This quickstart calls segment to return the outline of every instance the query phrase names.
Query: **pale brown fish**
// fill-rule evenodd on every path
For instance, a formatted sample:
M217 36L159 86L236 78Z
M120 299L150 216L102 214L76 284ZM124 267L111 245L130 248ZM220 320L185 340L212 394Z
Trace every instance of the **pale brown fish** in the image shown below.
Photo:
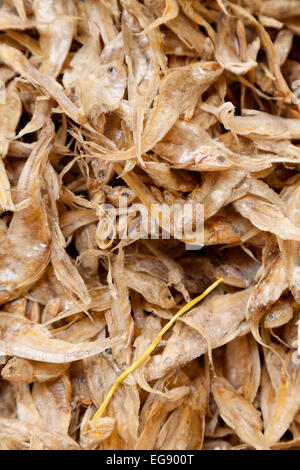
M42 132L25 165L18 181L18 202L30 197L29 205L14 214L5 238L0 245L1 266L0 271L0 302L3 303L17 297L22 293L27 291L42 275L49 261L50 236L45 209L41 196L41 178L44 166L47 160L53 138L53 127L50 123Z

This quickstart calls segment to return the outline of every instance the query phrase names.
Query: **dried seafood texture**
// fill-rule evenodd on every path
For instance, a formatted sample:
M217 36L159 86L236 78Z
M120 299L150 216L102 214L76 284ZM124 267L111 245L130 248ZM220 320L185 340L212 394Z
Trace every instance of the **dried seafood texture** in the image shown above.
M254 110L244 110L244 115L240 116L234 116L234 107L232 103L228 102L217 110L220 121L224 126L227 129L237 134L248 136L263 136L269 139L279 140L284 139L299 139L300 133L300 126L299 119L295 118L286 118L269 114L265 112Z
M283 240L282 243L282 250L286 265L286 271L290 289L297 303L300 301L300 293L299 250L299 242L290 240ZM299 184L290 186L283 196L283 201L287 203L287 213L289 220L295 224L296 226L300 226L300 222L298 212L298 204L299 200L300 190Z
M254 447L255 449L260 450L267 449L268 447L262 433L263 424L258 410L245 399L243 397L236 393L235 389L225 380L227 379L216 377L213 382L212 390L222 418L229 427L233 428L242 441Z
M0 130L0 182L1 186L0 193L0 202L2 210L14 210L15 208L12 199L10 189L10 182L7 173L4 161L3 159L7 154L9 146L9 139L13 138L21 115L22 105L19 93L15 82L13 80L8 86L5 95L5 103L0 104L1 119Z
M225 359L226 363L226 376L229 381L239 393L241 393L246 399L252 403L256 396L260 383L260 377L261 373L260 360L257 344L251 336L240 336L227 344L226 347Z
M55 380L61 375L68 370L70 363L56 364L29 360L18 357L11 357L1 371L1 375L6 381L17 382L28 384L35 382L47 382Z
M41 71L51 76L56 77L60 72L63 64L69 52L74 33L76 9L73 0L62 1L44 0L36 0L34 4L36 23L36 27L39 33L39 41L43 58L41 67Z
M218 295L205 302L202 306L196 307L188 313L175 325L171 335L162 354L154 356L152 362L150 362L146 369L146 379L152 379L162 376L175 367L179 367L200 356L206 352L208 348L216 348L221 346L232 340L242 332L244 320L245 320L247 303L251 294L253 289L249 288L238 292L234 294Z
M112 437L103 443L103 449L113 449L116 443L121 444L121 448L125 449L134 448L136 442L139 422L138 411L140 404L138 391L134 380L130 380L120 388L114 396L108 408L108 414L110 418L114 418L116 423ZM117 377L120 370L117 364L109 354L96 357L84 360L84 368L93 401L96 405L100 405L110 387ZM97 431L95 440L98 440ZM91 421L90 426L94 423Z
M269 378L266 377L262 383L263 387L261 394L261 405L264 422L264 437L269 446L276 444L283 434L287 431L300 407L299 396L297 392L299 385L299 365L294 362L292 350L286 353L280 351L282 358L277 356L270 350L265 352L267 374L269 374Z
M107 113L118 108L125 92L126 80L126 72L122 64L122 60L118 60L110 59L108 63L105 54L105 48L100 56L97 50L97 44L91 40L88 44L83 46L74 56L70 64L72 70L64 72L63 82L66 89L74 101L82 111L83 115L87 115L91 118L97 118L103 112ZM113 39L112 49L120 49L120 40L118 37L118 42ZM89 59L87 63L87 55Z
M260 45L260 41L257 36L248 46L247 42L245 26L240 19L223 14L218 23L215 54L218 61L225 69L237 74L244 75L257 65L256 58Z
M124 43L125 55L128 71L128 99L131 110L131 117L135 143L137 150L137 156L141 161L141 139L143 132L144 117L154 98L159 85L159 64L151 42L145 34L141 34L142 29L138 22L138 18L136 19L125 9L122 18L122 34Z
M2 43L0 46L0 59L19 74L23 76L34 85L40 87L44 90L45 96L50 96L57 101L63 111L78 123L84 123L86 120L80 109L68 98L60 84L51 77L35 68L27 58L17 49Z
M2 0L0 8L0 449L137 450L300 449L299 317L300 307L300 109L299 0ZM192 302L214 284L215 288L202 303Z
M222 74L222 67L216 62L198 62L170 72L162 81L144 132L141 143L141 151L145 153L153 148L155 144L162 139L176 122L181 115L187 119L191 118L198 102L202 95L216 80ZM129 149L128 151L115 154L111 154L106 158L113 159L124 160L130 158L134 158L136 155L135 149Z
M45 208L41 195L41 180L43 168L47 160L51 142L53 138L53 126L49 124L42 132L40 137L26 162L20 175L17 188L18 192L17 199L20 203L24 201L24 195L28 195L30 199L26 202L25 207L14 213L5 237L2 241L0 248L1 267L0 272L0 302L4 303L17 297L28 290L42 275L49 261L50 236Z
M34 323L17 315L1 312L0 315L1 331L0 348L5 354L13 356L14 355L28 359L51 363L62 363L79 360L99 353L110 348L121 341L122 337L117 337L110 339L105 339L102 341L97 341L73 344L66 341L53 338L49 330L42 325Z

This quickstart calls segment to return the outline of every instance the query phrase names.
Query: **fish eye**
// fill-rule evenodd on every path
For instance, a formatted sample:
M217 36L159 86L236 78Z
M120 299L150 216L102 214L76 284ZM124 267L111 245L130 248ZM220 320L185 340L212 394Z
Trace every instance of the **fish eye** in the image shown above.
M110 66L109 68L108 66L108 72L112 74L113 73L115 73L116 69L114 66Z

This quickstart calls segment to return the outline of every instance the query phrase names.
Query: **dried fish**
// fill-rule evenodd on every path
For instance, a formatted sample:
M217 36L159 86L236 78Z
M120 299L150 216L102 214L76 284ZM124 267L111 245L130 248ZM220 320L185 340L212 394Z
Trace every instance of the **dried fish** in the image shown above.
M124 44L125 54L128 70L128 98L131 109L132 121L135 142L137 149L137 158L141 161L141 139L143 132L144 117L154 98L159 85L159 64L156 56L150 41L145 34L140 35L141 29L135 24L135 20L128 11L124 10L123 15L122 32ZM149 31L150 24L146 29Z
M299 373L300 307L300 223L299 219L300 119L299 0L119 0L2 0L0 8L0 450L192 450L300 449ZM203 304L196 306L198 300L209 294Z
M287 430L299 408L299 402L298 395L294 391L298 389L299 373L299 365L292 363L292 351L285 355L283 365L271 351L266 352L266 364L271 381L269 393L265 390L262 396L262 406L264 421L264 436L268 445L274 445ZM272 405L269 403L272 398ZM265 416L266 410L268 414ZM267 382L265 382L264 387Z
M70 0L65 1L39 0L34 3L36 23L36 27L40 35L39 40L43 57L43 62L41 66L41 71L55 78L60 72L63 64L69 52L75 28L74 19L76 12L74 3Z
M226 380L226 379L217 377L214 380L212 387L214 397L219 408L221 416L226 423L236 431L237 435L241 437L242 441L247 443L259 450L265 449L269 448L266 442L262 433L262 422L259 413L254 406L250 404L247 400L240 396Z
M0 179L1 183L0 196L0 203L3 210L14 210L15 208L11 197L10 188L10 183L3 159L8 154L9 140L14 136L21 114L21 110L22 106L19 94L15 83L13 80L8 86L5 95L5 103L0 103L0 111L2 117L0 127Z
M66 374L65 374L49 384L36 382L33 386L32 391L32 397L36 408L40 415L42 422L53 429L54 431L67 436L71 417L71 399L72 389L70 380Z
M26 290L40 278L48 263L49 259L49 230L44 208L41 197L41 173L46 160L48 156L50 144L53 138L53 127L49 124L41 134L40 138L28 159L19 178L18 187L18 200L20 201L29 194L31 201L30 205L14 214L5 238L0 247L1 255L0 283L1 287L0 302L2 303L17 297Z
M300 294L299 287L299 272L298 268L299 262L298 258L299 254L299 244L297 241L287 240L283 240L282 243L282 251L286 265L286 270L287 278L289 283L290 289L296 300L298 302L300 298L299 295ZM284 202L287 202L287 213L289 220L293 223L298 227L299 225L298 207L299 189L299 184L290 186L287 190L283 196Z
M0 44L0 57L2 61L18 73L26 78L35 85L40 87L50 96L57 101L63 111L69 116L77 122L83 124L86 120L82 113L72 101L65 94L60 84L51 77L36 69L24 55L18 50L4 44Z
M63 363L81 359L101 352L108 349L122 340L122 336L117 337L100 341L73 344L66 341L53 338L49 330L45 327L13 314L2 312L0 313L1 331L0 348L5 354L38 361L54 363Z
M145 153L164 137L175 123L179 117L183 115L187 119L191 118L194 112L197 103L204 92L222 73L222 67L216 62L199 62L171 72L162 80L159 90L159 93L155 99L152 112L148 119L141 143L141 152ZM113 152L106 157L111 160L122 160L135 157L135 150L129 150L115 154Z
M245 319L247 303L253 289L249 288L233 294L215 296L210 300L206 301L203 306L196 307L181 319L181 322L175 325L171 336L162 354L154 356L146 368L145 377L149 380L165 375L167 371L175 367L182 365L203 354L207 351L207 339L208 337L212 348L219 347L234 339L239 333ZM226 315L224 315L224 309L225 307ZM184 325L180 324L183 321Z
M226 365L226 376L229 381L234 387L238 393L240 393L251 403L254 401L260 384L260 375L261 375L259 354L257 344L251 336L240 336L226 345L226 351L225 355Z
M5 366L1 371L1 376L6 380L13 382L18 382L28 384L35 382L48 382L56 379L65 372L69 367L69 363L61 364L55 364L36 361L32 361L18 357L13 357L7 362Z
M236 74L240 74L242 75L248 72L257 65L256 58L260 45L259 37L256 37L251 44L247 45L246 35L246 31L243 23L239 19L223 14L218 23L218 26L216 38L216 47L215 54L218 61L224 68Z

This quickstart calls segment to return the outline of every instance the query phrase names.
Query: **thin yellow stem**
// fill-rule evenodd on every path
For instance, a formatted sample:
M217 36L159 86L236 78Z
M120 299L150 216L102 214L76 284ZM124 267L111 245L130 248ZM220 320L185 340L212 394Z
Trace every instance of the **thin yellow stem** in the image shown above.
M190 309L196 304L204 298L224 280L220 278L211 285L200 295L191 301L181 308L163 328L153 341L147 350L132 364L119 376L112 386L107 395L105 399L95 414L92 420L96 420L101 417L107 406L111 398L121 382L147 359L154 350L164 335L180 316Z

